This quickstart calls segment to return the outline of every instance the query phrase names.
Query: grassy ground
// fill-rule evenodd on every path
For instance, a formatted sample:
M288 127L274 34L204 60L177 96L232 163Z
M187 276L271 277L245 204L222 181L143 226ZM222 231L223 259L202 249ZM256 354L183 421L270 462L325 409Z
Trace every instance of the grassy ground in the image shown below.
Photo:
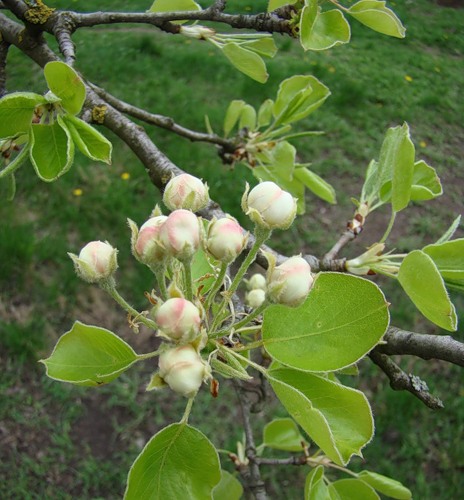
M0 498L118 498L123 492L126 472L141 446L163 423L175 420L181 414L183 402L144 393L143 387L152 367L144 367L99 390L70 387L47 380L35 360L48 354L59 335L69 329L74 319L105 326L129 338L124 316L97 290L78 282L66 252L77 251L90 239L107 239L120 249L119 281L124 295L137 306L144 306L143 291L151 288L150 275L130 257L126 216L141 224L160 197L129 150L115 140L114 164L109 167L78 159L72 171L51 186L39 182L26 167L19 174L16 202L0 205L0 356L3 368L0 383L0 465ZM255 105L274 95L280 81L293 74L314 74L330 87L333 97L304 123L305 128L327 131L325 136L301 140L297 145L302 161L311 161L315 170L336 186L339 204L335 208L310 197L306 216L287 233L276 234L272 244L287 253L301 249L321 256L334 242L352 212L349 197L358 195L363 171L371 158L376 156L386 128L408 120L419 155L438 169L446 194L435 202L415 207L399 219L393 234L394 246L404 251L435 240L462 208L464 193L462 102L464 43L464 10L441 8L429 0L397 1L394 6L409 31L406 40L392 40L353 24L353 43L328 52L304 54L296 44L277 36L280 54L267 64L271 76L267 85L260 85L235 72L208 44L159 35L154 29L109 27L76 33L79 68L88 78L123 99L154 112L169 115L185 126L202 129L206 113L216 131L221 131L222 118L229 101L240 97ZM456 498L462 489L464 410L459 370L438 364L403 360L404 368L422 375L446 403L442 413L432 413L407 394L392 393L383 379L367 362L362 364L359 384L370 397L376 418L377 437L365 451L366 468L389 474L407 483L419 499ZM154 142L179 166L207 179L213 197L238 218L244 178L252 178L243 166L228 172L210 146L191 143L160 130L149 129ZM237 411L226 404L234 396L225 384L216 411L205 410L207 395L194 407L193 423L214 437L216 445L230 449L242 435L235 425ZM16 50L10 52L8 89L45 91L45 83L39 71ZM393 284L384 283L396 325L427 332L435 332ZM299 498L299 490L290 489L305 474L300 470L282 470L268 475L274 498ZM386 214L378 214L346 254L352 257L383 233ZM81 10L93 10L99 1L48 2ZM128 2L111 2L114 9L145 10L148 5L140 1ZM133 342L140 351L148 351L154 339L141 335ZM246 13L266 2L229 1ZM271 409L259 422L270 418Z

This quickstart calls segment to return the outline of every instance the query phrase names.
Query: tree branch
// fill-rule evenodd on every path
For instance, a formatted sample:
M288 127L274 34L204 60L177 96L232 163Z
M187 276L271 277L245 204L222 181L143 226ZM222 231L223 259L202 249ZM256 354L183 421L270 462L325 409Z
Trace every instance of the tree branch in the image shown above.
M356 238L356 234L349 230L346 230L340 237L339 239L329 251L324 255L323 260L326 261L330 261L336 258L341 249L347 244L352 241Z
M381 353L374 349L369 355L372 361L386 374L390 381L390 385L393 390L405 390L411 393L431 409L442 409L444 406L441 400L437 397L430 394L427 384L418 377L412 374L407 374L393 361L385 354Z
M10 44L4 40L1 40L0 43L0 98L6 93L6 86L7 74L6 70L7 62L7 57ZM1 39L1 33L0 36Z
M260 465L292 465L299 466L308 464L308 460L306 456L303 455L299 456L294 456L286 458L262 458L258 457L254 460Z

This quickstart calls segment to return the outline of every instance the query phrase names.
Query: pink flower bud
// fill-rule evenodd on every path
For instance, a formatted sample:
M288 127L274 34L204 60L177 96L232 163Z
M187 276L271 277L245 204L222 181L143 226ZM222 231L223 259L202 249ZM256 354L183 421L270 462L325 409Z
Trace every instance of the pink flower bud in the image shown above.
M187 210L176 210L170 214L162 226L160 232L160 240L165 249L166 253L171 256L175 257L181 261L190 259L199 247L200 241L200 224L198 218L191 212Z
M248 193L245 194L242 200L242 207L247 215L251 218L252 221L268 229L287 229L292 223L296 215L297 206L295 197L294 199L290 193L282 190L277 184L267 181L259 184Z
M312 285L313 281L310 267L306 260L299 256L295 256L288 259L282 264L270 270L270 274L268 277L268 297L273 302L293 307L298 306L303 303L307 296Z
M166 336L175 341L188 342L192 341L199 333L201 320L198 308L191 302L182 298L171 298L160 306L155 315L155 320L162 333Z
M93 283L109 278L117 270L117 250L108 243L100 241L92 241L82 248L78 256L70 253L68 254L72 259L75 265L76 272L80 278L88 282Z
M160 230L163 223L167 220L167 216L159 215L161 216L152 217L142 225L136 236L133 240L132 250L135 257L141 262L149 266L158 263L164 259L166 255L163 247L160 242L159 237Z
M226 263L230 263L235 260L244 248L247 240L247 235L235 219L227 217L211 221L208 228L206 247L210 254L219 261Z
M183 209L187 209L196 212L205 207L209 202L208 186L199 179L189 174L182 174L171 179L166 186L163 196L163 201L170 210Z
M247 305L254 309L258 308L260 306L264 303L266 297L266 293L264 290L260 289L252 289L246 294L245 299Z
M170 387L174 391L186 397L191 397L195 395L202 383L210 374L209 366L204 362L199 354L192 345L188 344L167 350L160 354L159 359L159 374Z

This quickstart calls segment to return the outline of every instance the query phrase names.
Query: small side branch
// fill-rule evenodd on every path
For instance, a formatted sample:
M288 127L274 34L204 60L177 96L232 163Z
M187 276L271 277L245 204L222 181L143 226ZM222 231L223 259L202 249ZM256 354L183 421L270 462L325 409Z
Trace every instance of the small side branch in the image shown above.
M406 390L412 394L427 406L432 409L442 409L444 406L442 401L437 397L430 394L427 384L418 377L412 374L407 374L394 362L385 354L383 354L374 350L369 355L372 361L386 374L390 381L390 385L393 390Z
M76 58L75 51L75 46L72 40L71 36L74 30L73 24L64 16L60 16L56 22L53 27L53 32L58 42L60 50L64 57L66 63L73 67Z
M323 261L330 261L336 258L343 247L356 238L356 234L349 230L346 230L340 237L338 241L334 245L323 257Z

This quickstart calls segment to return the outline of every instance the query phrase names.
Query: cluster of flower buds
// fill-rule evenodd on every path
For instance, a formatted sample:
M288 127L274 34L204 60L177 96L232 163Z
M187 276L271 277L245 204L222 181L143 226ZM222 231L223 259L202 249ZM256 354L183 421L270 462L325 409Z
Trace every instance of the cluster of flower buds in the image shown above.
M253 309L257 308L263 304L266 298L266 278L261 274L257 273L251 276L251 277L246 283L248 291L246 294L245 299L247 305Z
M224 217L226 218L214 219L209 223L205 245L208 251L214 258L221 262L228 264L234 261L243 250L246 244L248 236L236 220L230 217Z
M78 256L72 253L68 253L75 265L76 272L81 279L90 283L97 283L107 280L112 277L118 266L117 261L117 250L111 246L108 242L96 241L92 241L83 247Z
M191 302L183 298L170 298L159 307L155 314L155 320L160 330L160 335L170 340L181 343L188 343L193 341L198 335L200 331L201 318L199 309Z

